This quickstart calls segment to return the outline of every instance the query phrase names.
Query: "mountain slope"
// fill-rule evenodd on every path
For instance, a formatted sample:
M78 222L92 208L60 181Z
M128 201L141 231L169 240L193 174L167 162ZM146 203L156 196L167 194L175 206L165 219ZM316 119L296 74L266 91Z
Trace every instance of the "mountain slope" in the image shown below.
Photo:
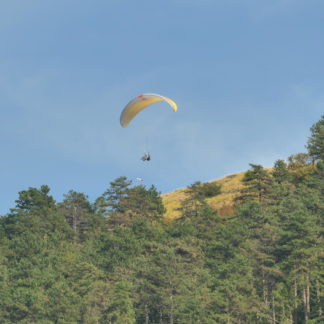
M232 174L220 179L211 181L211 183L216 183L221 185L221 194L211 198L207 199L208 203L219 212L220 215L225 216L231 216L232 214L233 201L243 187L242 180L245 172L239 172L241 173ZM166 219L169 220L175 219L180 216L179 206L180 207L182 201L186 198L185 189L179 189L172 192L168 193L162 195L163 202L167 210L165 216Z

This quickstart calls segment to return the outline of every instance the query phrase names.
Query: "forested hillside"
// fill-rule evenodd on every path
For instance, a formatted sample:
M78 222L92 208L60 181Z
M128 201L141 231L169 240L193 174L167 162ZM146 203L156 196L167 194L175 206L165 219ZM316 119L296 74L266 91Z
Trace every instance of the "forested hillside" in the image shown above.
M72 324L77 323L97 324L101 323L122 324L277 324L324 323L324 269L323 228L324 206L324 116L311 128L309 138L305 140L307 150L275 162L271 170L252 163L249 170L241 175L233 195L224 182L194 183L184 190L176 206L177 215L165 217L166 209L157 188L134 185L124 176L112 181L106 191L91 204L85 193L69 191L61 202L54 201L47 185L19 192L16 203L7 215L0 217L0 323ZM227 192L230 203L217 204L217 197Z

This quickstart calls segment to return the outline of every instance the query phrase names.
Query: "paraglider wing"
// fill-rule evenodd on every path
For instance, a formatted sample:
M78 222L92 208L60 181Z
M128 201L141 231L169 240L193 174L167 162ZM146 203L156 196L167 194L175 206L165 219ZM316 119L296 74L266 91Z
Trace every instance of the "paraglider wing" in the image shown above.
M120 123L122 127L126 127L136 115L140 112L145 108L155 103L163 101L169 104L173 110L174 111L176 112L178 108L177 109L177 104L172 100L164 96L156 94L142 94L137 97L128 103L124 109L123 110L120 117Z

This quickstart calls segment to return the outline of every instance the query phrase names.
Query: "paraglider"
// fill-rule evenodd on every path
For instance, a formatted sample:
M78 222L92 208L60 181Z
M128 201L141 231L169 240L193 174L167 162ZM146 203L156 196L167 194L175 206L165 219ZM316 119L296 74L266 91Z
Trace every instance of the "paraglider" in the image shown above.
M144 109L150 106L155 103L160 102L166 102L172 109L175 113L178 109L177 104L171 99L161 95L157 94L150 93L148 94L142 94L138 96L129 102L125 107L121 113L120 118L120 123L122 127L127 127L129 123L133 120L134 117L138 114ZM149 153L145 153L140 160L145 161L150 161L151 157Z
M141 159L143 161L150 161L151 159L151 157L149 153L145 153Z
M122 127L127 127L134 117L144 109L149 106L155 103L160 102L165 102L171 107L174 112L176 112L178 108L176 103L172 100L171 99L161 95L157 94L141 94L127 104L123 110L120 116L120 123Z

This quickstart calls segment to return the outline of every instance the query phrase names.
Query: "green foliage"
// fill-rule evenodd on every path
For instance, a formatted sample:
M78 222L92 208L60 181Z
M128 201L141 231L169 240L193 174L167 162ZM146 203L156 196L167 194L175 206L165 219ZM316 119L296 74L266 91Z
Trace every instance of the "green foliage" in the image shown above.
M109 305L105 311L104 319L109 323L122 324L134 324L136 321L135 315L135 311L133 306L132 291L132 286L129 282L125 281L121 281L113 284L109 293Z
M64 199L62 203L58 204L59 211L63 214L71 228L74 232L75 238L79 240L84 240L85 238L98 232L97 228L100 228L103 224L103 219L101 213L95 213L89 201L85 194L76 192L71 189L68 194L64 195Z
M241 201L254 200L260 202L264 202L270 189L272 183L272 179L268 171L264 169L261 165L250 164L251 169L246 172L242 180L245 187L241 192L241 195L236 199Z
M271 174L273 178L274 182L281 184L287 182L289 182L291 179L291 175L288 169L288 167L286 163L282 160L277 160L275 163L272 171Z
M137 186L127 190L127 195L121 202L122 207L125 213L126 213L132 218L149 218L152 220L159 220L165 211L161 198L154 185L147 189L143 186Z
M161 221L165 210L160 195L154 186L152 186L148 189L141 185L139 186L131 187L131 182L125 177L120 177L110 183L110 188L106 190L102 197L98 198L96 202L96 207L99 212L107 217L109 226L113 227L121 225L128 226L135 220L142 218L148 218L152 221Z
M41 208L52 208L55 206L55 202L53 198L52 197L48 195L50 188L46 185L42 185L39 189L33 188L29 188L28 190L20 192L18 200L16 200L16 207L20 210L25 211L29 211Z
M219 184L208 182L210 183L202 183L198 181L193 184L187 188L186 193L191 197L197 199L203 199L213 197L221 193L221 188Z
M123 207L121 203L122 199L126 197L127 195L127 190L131 184L131 181L127 179L127 178L123 176L116 179L110 183L110 186L103 195L104 200L101 200L101 204L103 204L99 207L105 207L109 210L107 211L120 212L124 212Z
M324 160L324 115L323 115L320 120L311 127L311 135L308 140L307 147L309 154L315 161Z

